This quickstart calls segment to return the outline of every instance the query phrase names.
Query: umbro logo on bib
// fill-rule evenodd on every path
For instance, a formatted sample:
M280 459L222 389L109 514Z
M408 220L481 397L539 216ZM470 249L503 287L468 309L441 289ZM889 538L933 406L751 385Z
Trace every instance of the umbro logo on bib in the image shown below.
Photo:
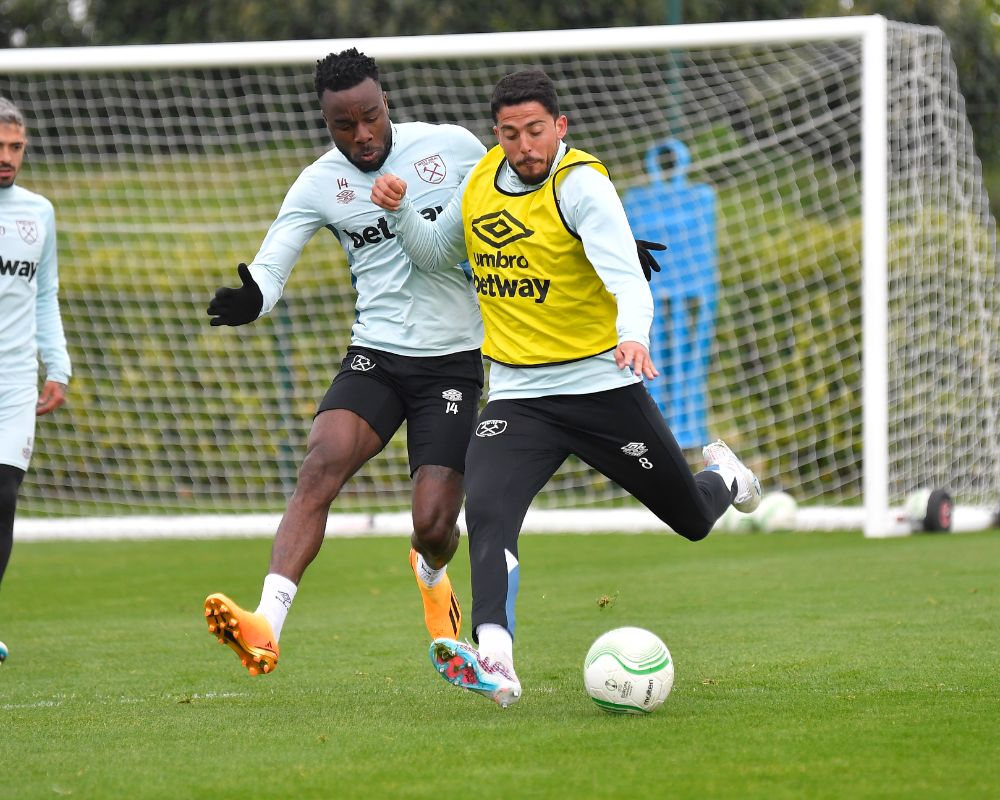
M518 240L532 236L535 232L528 228L505 209L500 211L488 213L473 220L471 224L472 231L477 237L488 245L495 248L502 248Z

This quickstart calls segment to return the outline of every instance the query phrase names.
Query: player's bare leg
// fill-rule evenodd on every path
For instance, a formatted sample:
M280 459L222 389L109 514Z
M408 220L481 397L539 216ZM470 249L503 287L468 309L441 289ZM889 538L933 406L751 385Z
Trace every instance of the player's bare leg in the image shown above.
M307 453L300 468L296 488L280 523L273 543L268 578L287 581L290 593L297 586L305 570L318 553L324 538L330 506L348 479L384 446L367 422L348 410L335 409L320 413L314 421L307 444ZM253 613L241 608L227 596L217 593L206 598L205 614L210 632L235 651L252 675L271 672L276 667L279 653L278 638L290 598L284 608L279 608L281 618L269 619L263 604Z
M324 539L330 507L346 482L362 466L382 449L383 443L369 424L351 411L334 409L319 414L314 421L307 443L307 453L300 468L296 487L278 528L272 548L269 571L282 575L298 585L305 570L317 555Z
M411 545L422 554L432 568L438 569L449 563L458 547L460 534L456 523L464 497L464 475L445 466L424 465L415 470L412 503L412 513L414 529L411 539Z
M425 624L432 639L443 637L457 638L461 628L461 609L445 568L457 550L459 539L459 530L456 523L464 495L462 474L447 467L423 464L415 473L412 507L414 529L411 539L410 561L424 605Z

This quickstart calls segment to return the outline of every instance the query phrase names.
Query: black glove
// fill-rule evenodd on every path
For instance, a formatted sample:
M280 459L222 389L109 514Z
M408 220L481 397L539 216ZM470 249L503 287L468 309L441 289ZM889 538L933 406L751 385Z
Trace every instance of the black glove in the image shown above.
M636 239L638 258L644 274L647 281L651 281L652 272L658 272L662 269L649 250L664 251L668 248L666 245L656 242Z
M209 304L207 312L212 318L210 322L211 326L239 326L256 320L260 314L263 304L263 298L260 288L253 278L246 264L242 263L238 265L238 273L243 285L238 288L223 287L218 289Z

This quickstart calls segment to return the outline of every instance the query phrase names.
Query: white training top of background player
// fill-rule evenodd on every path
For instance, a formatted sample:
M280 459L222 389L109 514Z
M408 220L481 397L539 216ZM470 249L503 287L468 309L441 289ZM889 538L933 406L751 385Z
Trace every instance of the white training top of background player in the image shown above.
M58 272L55 218L52 204L44 197L19 186L15 185L0 190L0 372L6 385L24 385L37 386L39 374L38 357L43 361L47 380L68 383L71 369L58 303Z

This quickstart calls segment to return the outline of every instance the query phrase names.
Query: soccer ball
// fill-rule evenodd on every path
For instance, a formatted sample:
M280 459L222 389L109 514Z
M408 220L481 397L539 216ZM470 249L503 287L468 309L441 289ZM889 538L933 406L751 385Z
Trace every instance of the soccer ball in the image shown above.
M622 627L607 632L596 639L586 655L583 671L585 689L593 701L606 712L625 714L644 714L653 712L666 700L672 688L674 677L674 666L669 650L661 639L649 631L638 627Z
M795 499L785 492L773 492L763 496L759 506L751 516L755 527L759 530L767 532L795 530L796 524L797 505Z
M5 661L9 654L9 651L6 645L0 640L0 665Z

